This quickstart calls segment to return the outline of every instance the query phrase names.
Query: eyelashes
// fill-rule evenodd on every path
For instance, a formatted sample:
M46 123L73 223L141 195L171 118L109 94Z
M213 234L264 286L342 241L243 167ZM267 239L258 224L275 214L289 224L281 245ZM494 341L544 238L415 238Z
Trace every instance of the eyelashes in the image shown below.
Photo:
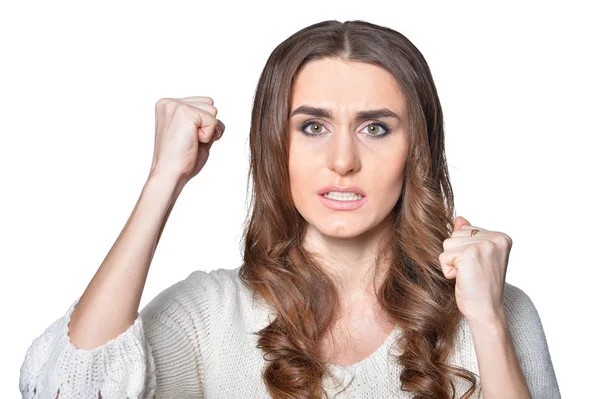
M390 130L388 126L384 123L380 122L375 122L368 124L365 128L372 126L376 126L384 130L383 132L378 134L373 134L367 133L367 137L368 136L375 139L379 139L384 137L390 134ZM310 133L306 132L306 128L307 128L313 125L318 125L323 126L323 123L317 120L310 120L303 123L299 128L300 132L305 135L310 137L317 136L321 136L323 133Z

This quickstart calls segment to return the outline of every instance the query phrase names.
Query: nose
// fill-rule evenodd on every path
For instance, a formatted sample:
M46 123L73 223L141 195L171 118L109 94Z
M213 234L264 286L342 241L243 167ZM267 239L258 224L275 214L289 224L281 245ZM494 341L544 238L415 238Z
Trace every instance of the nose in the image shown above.
M330 169L343 176L351 172L355 173L359 171L361 166L357 139L355 135L346 128L342 128L333 134L328 144L328 165Z

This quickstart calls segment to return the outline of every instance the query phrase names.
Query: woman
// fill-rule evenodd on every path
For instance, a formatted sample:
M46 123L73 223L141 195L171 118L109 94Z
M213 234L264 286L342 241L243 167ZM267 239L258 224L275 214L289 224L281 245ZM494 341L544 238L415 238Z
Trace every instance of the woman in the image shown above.
M82 296L31 345L22 366L20 388L24 397L183 398L364 398L560 398L560 394L541 323L533 303L523 291L504 282L511 244L509 235L473 226L465 218L454 218L453 196L445 160L442 111L427 62L411 42L397 31L362 21L324 21L300 30L278 46L269 58L257 86L250 129L252 204L244 235L244 261L240 268L198 272L164 290L138 314L138 307L150 263L168 216L184 186L205 166L211 146L219 139L225 128L210 97L159 100L156 105L156 136L154 156L148 181L126 226Z

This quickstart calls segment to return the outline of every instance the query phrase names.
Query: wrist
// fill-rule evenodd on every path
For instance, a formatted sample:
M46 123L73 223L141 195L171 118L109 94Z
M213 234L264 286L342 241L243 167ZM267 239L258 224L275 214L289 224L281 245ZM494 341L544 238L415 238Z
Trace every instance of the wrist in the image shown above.
M158 169L152 168L149 173L147 180L151 181L149 180L161 182L161 184L178 186L182 186L185 184L185 180L181 174L171 171L163 169Z
M185 184L184 180L180 177L175 175L164 172L160 172L153 170L149 173L145 186L161 186L161 191L168 192L176 196L180 194Z
M481 329L503 329L508 327L508 323L506 314L503 308L502 310L498 311L489 312L484 315L482 315L475 317L470 317L466 318L468 323L472 328Z

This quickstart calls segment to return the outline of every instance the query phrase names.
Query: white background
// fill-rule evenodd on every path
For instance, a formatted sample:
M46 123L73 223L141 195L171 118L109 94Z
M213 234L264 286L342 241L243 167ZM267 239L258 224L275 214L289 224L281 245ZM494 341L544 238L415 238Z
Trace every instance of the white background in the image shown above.
M154 132L154 104L160 97L211 96L227 128L224 137L212 147L207 165L184 189L171 215L154 258L142 299L142 307L161 291L198 269L235 268L241 263L240 238L245 209L249 129L252 100L260 72L272 50L295 31L318 21L361 19L392 28L406 35L422 52L430 65L444 110L447 150L458 215L466 216L473 225L506 233L514 239L506 280L529 294L541 316L563 398L587 397L596 391L599 353L597 335L599 266L598 245L599 102L598 13L585 3L513 3L403 2L398 0L385 2L256 2L234 4L224 1L99 3L17 2L0 8L1 71L0 76L1 269L2 307L0 390L3 397L18 397L19 370L28 346L81 295L123 227L140 195L152 159Z

